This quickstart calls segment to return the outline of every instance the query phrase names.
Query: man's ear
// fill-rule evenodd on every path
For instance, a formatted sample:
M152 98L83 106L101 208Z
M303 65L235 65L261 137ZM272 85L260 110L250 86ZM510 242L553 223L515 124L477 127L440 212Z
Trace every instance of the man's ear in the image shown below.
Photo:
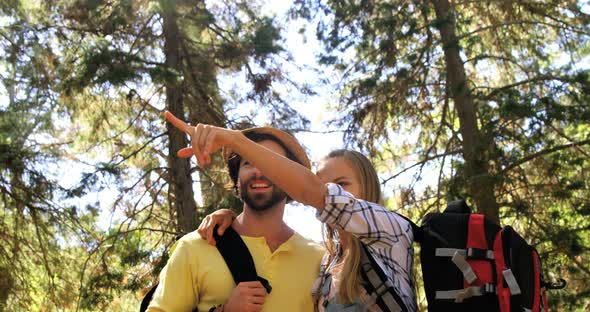
M234 193L239 197L240 197L240 183L239 178L236 182L234 189Z

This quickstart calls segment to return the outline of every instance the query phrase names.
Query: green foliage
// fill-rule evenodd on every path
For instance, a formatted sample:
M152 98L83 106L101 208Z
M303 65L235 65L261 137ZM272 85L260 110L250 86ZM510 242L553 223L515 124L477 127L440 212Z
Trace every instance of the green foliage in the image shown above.
M145 286L145 282L134 268L146 262L151 254L151 251L143 249L144 244L143 233L139 231L135 231L125 235L112 230L108 235L115 238L108 241L111 244L106 244L101 247L104 251L99 253L103 263L92 268L81 294L81 307L88 310L104 309L108 307L121 290L128 290L134 292ZM107 267L105 263L111 264Z
M107 48L108 42L103 43L99 42L97 47L91 47L84 53L81 66L80 65L81 71L79 75L81 80L86 81L93 77L95 84L101 84L107 82L109 82L116 86L121 84L126 81L135 79L139 77L138 73L133 70L130 66L134 60L125 53L121 51L111 50Z
M14 280L11 273L7 267L1 266L0 269L0 311L4 311L9 294L11 293L14 286Z
M87 283L88 287L81 295L82 299L81 306L84 309L91 310L100 309L100 310L104 309L113 298L113 293L108 291L114 288L118 288L117 285L122 282L123 276L122 272L110 272L98 272L90 278Z
M154 67L146 69L151 79L154 83L162 84L169 83L177 83L180 81L181 75L177 72L172 69L163 67Z
M261 60L262 60L267 56L281 51L281 49L277 42L281 38L279 30L276 26L273 25L273 20L266 18L263 19L255 26L256 28L253 35L251 39L253 45L254 55Z

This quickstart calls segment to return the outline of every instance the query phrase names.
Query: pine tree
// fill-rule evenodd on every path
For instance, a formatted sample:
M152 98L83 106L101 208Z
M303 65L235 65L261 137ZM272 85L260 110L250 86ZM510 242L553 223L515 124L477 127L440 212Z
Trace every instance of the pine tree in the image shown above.
M246 73L244 81L253 87L247 98L262 105L282 103L271 85L283 78L272 57L284 52L280 46L280 31L273 18L259 17L257 4L253 2L223 2L207 6L204 1L90 0L62 1L56 0L36 3L2 2L2 15L7 24L2 30L2 64L8 74L1 77L10 104L2 109L2 159L2 227L14 229L4 239L12 249L0 257L0 285L5 295L0 301L8 310L127 310L130 299L137 302L135 291L149 285L166 262L174 237L194 230L204 214L221 207L236 207L238 201L225 186L227 179L221 158L208 168L198 168L189 160L176 157L176 151L188 145L187 136L163 122L162 111L169 110L193 124L199 122L232 127L242 125L244 120L227 117L228 106L218 87L218 76L239 70ZM77 179L76 170L82 168L78 184L64 186L53 178ZM101 209L109 205L112 222L105 226ZM32 251L39 251L43 257L31 257ZM194 186L200 186L200 194L195 195ZM91 194L109 194L98 199ZM196 202L194 197L202 197L202 205ZM10 262L19 256L27 260ZM47 168L56 168L49 177ZM23 253L24 246L30 247L28 253ZM196 170L200 178L192 180Z

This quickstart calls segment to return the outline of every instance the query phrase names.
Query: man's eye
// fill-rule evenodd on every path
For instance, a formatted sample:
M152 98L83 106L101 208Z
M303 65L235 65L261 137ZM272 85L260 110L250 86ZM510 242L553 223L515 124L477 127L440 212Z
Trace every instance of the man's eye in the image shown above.
M343 187L348 185L351 183L345 182L337 182L337 184Z

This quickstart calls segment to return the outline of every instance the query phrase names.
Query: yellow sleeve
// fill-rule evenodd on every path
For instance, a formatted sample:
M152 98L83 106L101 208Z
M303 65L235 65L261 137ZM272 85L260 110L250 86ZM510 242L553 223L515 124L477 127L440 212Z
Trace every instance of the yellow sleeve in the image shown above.
M196 278L196 268L190 264L196 261L190 261L190 245L180 240L178 245L174 250L166 265L161 272L159 283L152 300L146 312L176 312L191 311L198 305L198 288Z

